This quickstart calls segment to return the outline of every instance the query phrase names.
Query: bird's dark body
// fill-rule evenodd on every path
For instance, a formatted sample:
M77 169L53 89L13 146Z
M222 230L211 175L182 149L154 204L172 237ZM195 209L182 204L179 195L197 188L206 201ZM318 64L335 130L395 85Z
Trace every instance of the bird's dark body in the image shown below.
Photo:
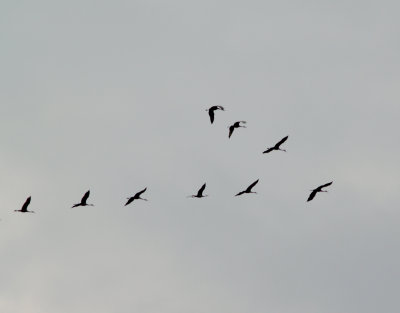
M279 150L287 152L285 151L287 150L281 149L280 150L280 146L288 139L288 136L287 136L283 138L277 143L272 147L268 148L262 153L268 153L274 150Z
M217 110L221 110L224 111L224 107L220 106L213 106L208 109L208 111L209 115L211 124L213 124L214 120L214 117L215 113L213 113Z
M253 192L252 189L258 182L259 180L258 178L257 180L247 187L246 190L242 191L235 195L235 196L239 196L246 193L255 193L257 192Z
M87 199L88 199L90 194L90 190L88 190L84 195L81 200L81 202L73 205L72 208L74 208L80 206L95 206L92 204L87 204Z
M320 192L328 192L323 190L322 189L322 188L330 186L333 182L328 182L330 183L327 183L318 187L313 190L312 191L309 196L307 200L307 202L313 200L317 193Z
M208 195L203 195L203 193L206 187L206 183L204 183L200 189L198 191L196 195L192 195L188 197L196 198L200 198L205 197Z
M229 127L229 133L228 138L230 138L235 128L237 128L241 127L246 128L246 126L242 125L239 124L241 123L245 124L247 122L245 121L238 121L236 122L230 126Z
M27 210L28 207L31 201L31 196L29 196L26 200L24 204L23 205L20 210L14 210L15 212L28 213L26 212L33 213L35 212L33 211L31 211Z
M142 193L144 193L147 189L147 187L142 190L138 192L132 197L128 198L128 200L125 205L126 206L135 200L139 200L138 199L147 201L148 200L140 197Z

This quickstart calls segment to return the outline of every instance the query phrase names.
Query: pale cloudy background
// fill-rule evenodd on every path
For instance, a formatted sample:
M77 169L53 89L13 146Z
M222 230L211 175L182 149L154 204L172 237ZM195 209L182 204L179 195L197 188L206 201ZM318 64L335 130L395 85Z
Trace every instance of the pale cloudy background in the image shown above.
M3 1L0 6L0 261L0 311L6 313L129 313L133 312L158 313L266 313L399 313L400 262L399 149L400 22L398 1L66 1ZM149 202L140 201L123 208L125 198L147 186ZM334 184L310 203L305 203L310 189L332 180ZM287 134L286 153L260 154ZM217 112L214 125L210 125L205 109L212 105L226 106L226 112ZM70 208L90 188L93 207ZM237 120L246 120L249 128L237 130L229 141L227 126ZM260 194L232 197L259 177L260 183L253 189ZM34 214L14 213L31 194ZM208 199L188 199L206 181Z

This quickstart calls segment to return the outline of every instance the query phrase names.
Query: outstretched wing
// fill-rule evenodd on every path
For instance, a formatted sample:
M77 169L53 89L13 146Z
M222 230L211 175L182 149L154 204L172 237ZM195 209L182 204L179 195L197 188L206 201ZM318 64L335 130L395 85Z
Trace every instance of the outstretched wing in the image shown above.
M84 195L81 200L81 204L86 204L86 202L90 194L90 190L88 190Z
M317 192L317 190L313 190L310 194L307 200L307 202L312 200L315 196Z
M318 187L318 189L321 189L325 187L330 186L333 182L334 181L327 183Z
M256 180L256 181L251 184L251 185L247 187L246 192L251 192L251 189L258 183L259 179Z
M214 112L213 108L214 107L210 108L208 112L210 117L211 125L213 123L214 119Z
M205 182L199 190L198 189L197 197L202 197L203 195L202 194L206 186L206 184Z
M231 125L229 128L229 138L230 138L233 132L235 127L233 126L235 125Z
M125 206L131 203L134 199L134 197L130 197L126 203Z
M245 191L242 191L237 194L234 196L239 196L245 193Z
M270 148L269 148L262 153L268 153L274 150L274 147Z
M30 203L31 199L31 197L28 197L23 205L21 209L21 212L27 212L27 209Z
M288 138L288 136L287 136L283 138L279 141L279 142L275 144L275 148L279 148L281 144L283 144Z
M140 191L135 194L134 198L141 197L139 196L147 190L147 187L145 188L144 189Z

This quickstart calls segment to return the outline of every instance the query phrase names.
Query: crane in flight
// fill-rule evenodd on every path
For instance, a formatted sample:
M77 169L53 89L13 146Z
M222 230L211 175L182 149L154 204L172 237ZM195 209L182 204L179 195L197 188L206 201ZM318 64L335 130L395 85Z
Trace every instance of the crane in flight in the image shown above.
M94 206L93 204L89 204L88 205L87 200L90 194L90 190L88 190L84 195L81 200L81 202L73 205L72 208L80 206Z
M325 190L322 190L322 188L330 186L333 182L328 182L330 183L327 183L318 187L315 189L311 190L311 192L307 200L307 202L313 200L313 199L318 192L329 192Z
M20 210L13 210L16 212L20 212L25 213L29 212L30 213L34 213L36 212L27 210L28 207L31 201L31 196L29 196L26 200L24 204L23 205Z
M245 124L247 122L245 121L238 121L236 122L230 126L229 127L229 134L228 138L230 138L235 128L237 128L241 127L246 128L246 126L242 125L239 124L241 123Z
M286 152L286 150L280 148L280 147L288 138L288 136L287 136L283 138L277 143L272 147L268 148L262 153L268 153L274 150L278 150Z
M207 110L210 118L211 124L213 124L214 120L214 111L219 110L225 111L224 107L220 106L213 106L206 110L206 112Z
M239 196L245 193L257 193L252 191L251 191L254 186L258 183L259 179L258 179L250 185L248 186L246 190L242 191L235 195L235 196Z
M143 194L147 189L147 187L142 190L136 193L134 196L127 198L128 200L125 205L126 206L135 200L141 199L142 200L147 201L149 200L140 197L142 193Z
M196 195L191 195L187 197L195 198L199 198L206 197L209 195L203 195L203 191L205 190L206 184L205 182L200 189L198 191Z

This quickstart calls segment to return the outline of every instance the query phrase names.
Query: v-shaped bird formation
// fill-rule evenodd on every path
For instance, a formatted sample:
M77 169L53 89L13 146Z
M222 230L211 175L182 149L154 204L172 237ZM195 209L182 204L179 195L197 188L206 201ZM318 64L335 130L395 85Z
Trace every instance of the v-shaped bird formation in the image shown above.
M285 136L274 145L268 148L261 153L265 154L269 153L275 150L278 151L282 151L286 152L286 150L280 147L288 140L289 136ZM323 184L312 190L307 199L307 203L308 202L314 199L317 193L322 192L328 192L322 189L329 186L333 184L332 180L331 182ZM206 110L208 113L211 124L213 124L215 119L215 112L219 110L221 111L225 111L225 108L223 106L215 105ZM145 194L147 187L137 192L134 196L132 196L127 198L127 201L124 206L131 204L134 200L140 200L149 201L146 199L141 197L144 192ZM237 121L228 127L229 129L228 138L232 138L231 137L235 129L242 128L246 128L246 121ZM88 190L81 199L79 203L74 204L71 208L75 208L81 206L94 206L94 204L87 203L88 199L90 195L90 190ZM257 192L251 190L258 184L259 180L258 178L257 180L250 184L245 190L239 192L234 196L240 196L244 194L248 194L252 193L256 194ZM203 194L206 187L206 183L204 183L196 193L187 197L194 198L203 198L208 196L208 195ZM29 196L24 203L20 210L14 210L15 212L28 213L36 213L27 209L31 201L31 196Z

